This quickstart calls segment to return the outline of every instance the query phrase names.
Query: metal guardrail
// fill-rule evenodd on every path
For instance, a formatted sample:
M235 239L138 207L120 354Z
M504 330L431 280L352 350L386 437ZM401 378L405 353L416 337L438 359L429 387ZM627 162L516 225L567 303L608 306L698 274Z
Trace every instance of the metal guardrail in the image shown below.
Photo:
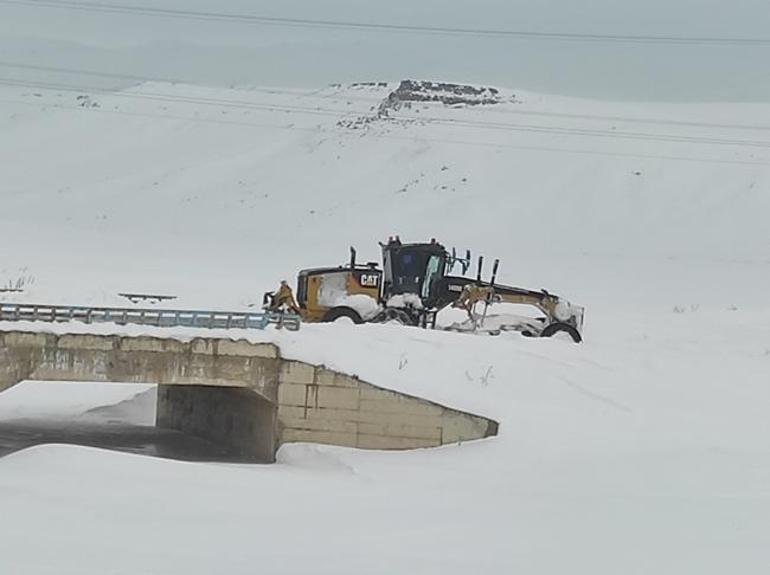
M270 324L293 331L299 330L301 319L299 315L291 313L264 311L255 313L212 311L93 307L6 303L0 303L0 321L20 321L63 322L77 321L88 324L99 323L114 323L120 325L134 324L161 327L186 327L216 329L240 328L245 329L264 329Z

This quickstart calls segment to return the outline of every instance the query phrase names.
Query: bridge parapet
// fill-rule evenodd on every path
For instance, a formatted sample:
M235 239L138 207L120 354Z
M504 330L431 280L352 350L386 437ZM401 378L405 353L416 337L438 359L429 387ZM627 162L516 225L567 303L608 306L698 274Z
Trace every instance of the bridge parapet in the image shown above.
M35 333L13 331L0 333L0 389L10 387L23 380L80 381L151 383L166 385L196 385L250 388L275 404L277 397L277 386L280 363L278 348L270 343L253 343L211 338L197 338L186 342L168 338L141 336Z

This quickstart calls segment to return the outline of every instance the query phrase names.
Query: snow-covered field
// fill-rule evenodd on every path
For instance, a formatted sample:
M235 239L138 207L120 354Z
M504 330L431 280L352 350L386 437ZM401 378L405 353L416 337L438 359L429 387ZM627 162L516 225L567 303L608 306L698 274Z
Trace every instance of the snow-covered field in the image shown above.
M405 240L436 239L501 261L500 281L550 290L586 307L585 343L526 339L514 334L484 337L383 326L306 326L299 332L253 334L279 342L284 354L358 374L366 380L496 418L502 425L495 439L426 451L383 453L304 445L284 446L274 467L181 463L69 446L41 446L0 459L0 572L13 574L266 573L765 573L770 560L770 307L767 296L770 279L770 105L610 103L505 91L498 106L453 109L430 103L392 112L391 119L362 122L394 87L331 87L313 92L267 89L242 91L147 83L122 93L85 94L45 89L0 87L0 287L20 282L26 291L3 300L124 305L117 292L167 293L178 296L173 306L244 309L301 267L342 264L352 243L362 260L378 260L377 242L397 233ZM0 395L0 417L72 416L128 399L143 389L83 387L69 401L51 388L28 386Z

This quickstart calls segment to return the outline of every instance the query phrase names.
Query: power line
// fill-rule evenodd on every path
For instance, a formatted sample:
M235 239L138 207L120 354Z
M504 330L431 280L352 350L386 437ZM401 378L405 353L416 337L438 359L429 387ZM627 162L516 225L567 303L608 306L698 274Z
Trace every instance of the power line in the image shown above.
M507 130L564 135L614 138L636 140L651 140L655 141L710 144L719 145L729 145L770 148L770 141L744 140L706 137L698 136L683 136L672 134L661 134L638 132L628 132L612 130L602 130L582 128L569 128L554 126L547 126L527 124L512 124L501 122L486 122L438 118L425 118L432 124L457 125L457 126L499 130ZM395 117L399 119L408 119L401 117Z
M495 113L500 114L586 120L597 120L602 121L704 128L761 131L770 131L770 125L757 125L702 122L612 115L590 114L578 114L529 110L521 110L494 108ZM195 81L177 78L114 73L101 71L39 65L5 61L0 61L0 67L47 72L70 75L84 76L140 82L152 82L178 84L196 85ZM335 94L323 94L323 89L306 90L279 88L249 87L248 92L305 97L310 96L318 96L327 99ZM372 96L364 96L346 93L342 97L346 100L378 103L382 101L382 97ZM484 112L483 108L466 108L472 112Z
M677 126L699 128L708 128L757 131L770 131L770 125L731 124L725 123L702 122L664 119L594 114L578 114L529 110L516 110L506 109L495 111L503 114L557 118L563 119L596 120L613 122Z
M486 122L422 116L420 119L432 125L457 126L479 129L578 137L595 137L628 140L748 147L770 149L770 141L745 140L637 132L626 132L529 124L513 124L502 122ZM113 97L176 103L181 103L220 107L332 117L337 119L351 113L315 106L300 106L288 104L264 104L244 101L202 97L141 92L116 92L91 86L77 86L44 82L30 82L0 77L0 85L78 92L90 92L105 93ZM390 116L393 120L412 121L416 118L403 116Z
M107 79L123 80L137 82L153 82L162 83L196 85L195 81L187 79L117 73L64 67L59 67L4 61L0 61L0 67L10 68L70 75L88 76ZM302 96L315 94L319 90L305 90L281 88L259 87L249 87L249 91L273 94L297 95Z
M563 32L543 32L516 30L430 26L301 18L275 17L261 15L159 8L121 4L106 4L94 2L73 0L0 0L0 4L42 8L55 8L69 10L195 20L281 26L338 29L349 29L392 33L507 38L529 40L655 44L707 45L720 46L770 46L770 38L755 38L700 36L607 34Z
M743 160L729 160L683 156L629 153L541 146L520 145L474 140L464 140L411 136L401 136L390 134L378 134L377 138L414 142L418 143L425 142L499 149L506 150L536 151L547 153L563 153L575 155L600 156L627 159L648 159L713 164L769 167L770 162ZM287 125L275 125L235 120L181 116L135 112L102 108L88 108L9 99L0 99L0 102L36 107L48 107L56 109L71 110L83 113L95 113L144 118L154 118L166 120L182 120L195 123L205 123L256 128L268 128L283 131L301 131L319 133L316 128Z
M190 96L176 96L164 94L142 92L140 93L117 91L101 87L87 86L77 86L47 82L34 82L5 78L0 78L0 85L64 91L79 93L89 92L100 93L114 97L129 99L149 100L163 102L196 104L231 108L281 112L340 117L341 111L325 109L319 107L297 106L286 104L264 104L242 101Z

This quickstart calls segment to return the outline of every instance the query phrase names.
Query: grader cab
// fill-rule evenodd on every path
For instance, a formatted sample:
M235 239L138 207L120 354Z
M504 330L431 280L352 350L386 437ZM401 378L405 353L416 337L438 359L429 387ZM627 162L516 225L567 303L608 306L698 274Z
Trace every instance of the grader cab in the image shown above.
M478 270L475 278L465 276L472 264L469 250L461 257L434 240L424 243L402 243L397 236L382 244L382 269L374 262L358 265L355 251L352 247L350 261L344 266L300 270L298 276L296 298L284 283L279 291L265 296L266 307L273 309L288 309L299 313L305 322L330 322L345 317L355 323L395 321L407 325L437 328L437 313L450 306L463 309L467 315L467 321L443 328L459 331L497 333L514 329L530 336L549 337L560 332L567 333L576 343L582 340L583 309L545 291L535 291L497 284L495 280L499 261L495 261L490 282L482 281L483 258L478 258ZM502 321L499 316L487 314L490 306L499 303L523 304L537 308L543 314L537 318L517 317ZM448 275L459 265L462 275Z

